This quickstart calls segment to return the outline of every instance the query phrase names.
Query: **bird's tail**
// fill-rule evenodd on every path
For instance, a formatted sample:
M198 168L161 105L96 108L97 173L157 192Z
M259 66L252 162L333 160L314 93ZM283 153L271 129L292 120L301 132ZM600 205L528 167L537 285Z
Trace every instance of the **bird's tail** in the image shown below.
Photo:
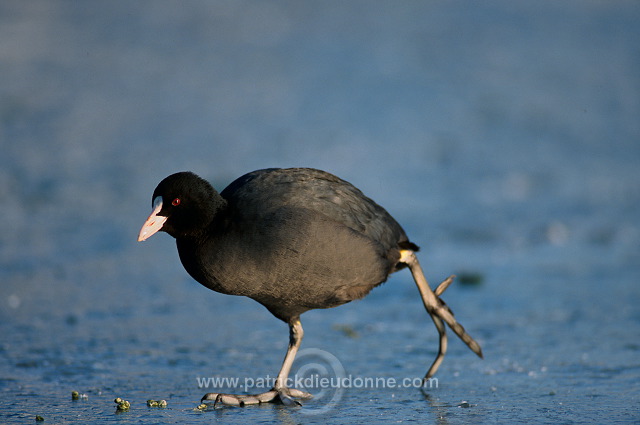
M453 281L454 276L451 276L444 281L433 291L430 287L425 277L414 251L406 249L401 251L401 257L400 262L407 264L410 269L423 301L425 308L430 315L439 333L439 350L436 358L427 372L424 378L425 381L435 374L443 360L447 349L448 342L444 323L446 323L463 342L475 353L481 358L483 357L482 351L480 346L466 331L463 326L458 323L449 307L439 297Z

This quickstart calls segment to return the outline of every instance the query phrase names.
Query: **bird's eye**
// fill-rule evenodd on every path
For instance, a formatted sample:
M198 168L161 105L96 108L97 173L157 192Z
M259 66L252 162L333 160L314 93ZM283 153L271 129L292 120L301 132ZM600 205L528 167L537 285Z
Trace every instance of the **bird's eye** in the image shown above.
M176 198L172 201L172 205L175 206L176 206L180 205L181 201L180 198Z

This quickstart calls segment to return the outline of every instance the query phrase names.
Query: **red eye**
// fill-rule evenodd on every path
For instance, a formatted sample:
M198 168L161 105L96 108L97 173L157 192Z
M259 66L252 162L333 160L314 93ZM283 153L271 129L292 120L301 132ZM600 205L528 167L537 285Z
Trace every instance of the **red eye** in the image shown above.
M180 198L176 198L172 201L172 205L175 206L176 206L180 205L181 201Z

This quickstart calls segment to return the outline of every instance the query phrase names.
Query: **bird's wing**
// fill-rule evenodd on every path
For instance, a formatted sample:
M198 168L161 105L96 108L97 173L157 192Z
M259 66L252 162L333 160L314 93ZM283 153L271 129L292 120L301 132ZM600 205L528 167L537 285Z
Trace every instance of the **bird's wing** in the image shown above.
M229 203L234 212L248 216L260 214L285 206L312 210L346 226L357 232L366 236L379 243L388 250L408 241L403 229L389 213L351 184L327 172L305 168L293 168L291 169L268 169L255 171L240 177L223 190L221 194Z

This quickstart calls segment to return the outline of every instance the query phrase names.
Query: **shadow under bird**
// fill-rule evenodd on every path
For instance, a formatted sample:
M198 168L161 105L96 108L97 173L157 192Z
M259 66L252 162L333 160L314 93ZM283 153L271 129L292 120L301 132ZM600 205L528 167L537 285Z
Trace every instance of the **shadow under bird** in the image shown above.
M327 172L306 168L257 170L240 177L219 193L205 180L190 172L180 172L169 176L160 182L152 196L153 211L142 227L138 239L142 242L160 230L175 238L180 259L187 272L197 281L208 288L221 293L250 297L264 306L276 317L288 324L290 331L289 344L281 369L271 390L261 394L243 395L208 393L202 399L230 405L246 405L280 401L286 405L300 404L298 400L312 397L309 393L285 386L303 335L300 315L308 310L335 307L366 296L373 288L386 281L390 274L406 267L410 269L425 306L439 333L439 352L425 376L425 380L434 375L443 360L447 347L445 323L481 358L481 348L456 320L440 296L451 282L453 277L448 278L433 291L426 280L416 255L418 247L410 241L402 228L390 214L351 184Z

